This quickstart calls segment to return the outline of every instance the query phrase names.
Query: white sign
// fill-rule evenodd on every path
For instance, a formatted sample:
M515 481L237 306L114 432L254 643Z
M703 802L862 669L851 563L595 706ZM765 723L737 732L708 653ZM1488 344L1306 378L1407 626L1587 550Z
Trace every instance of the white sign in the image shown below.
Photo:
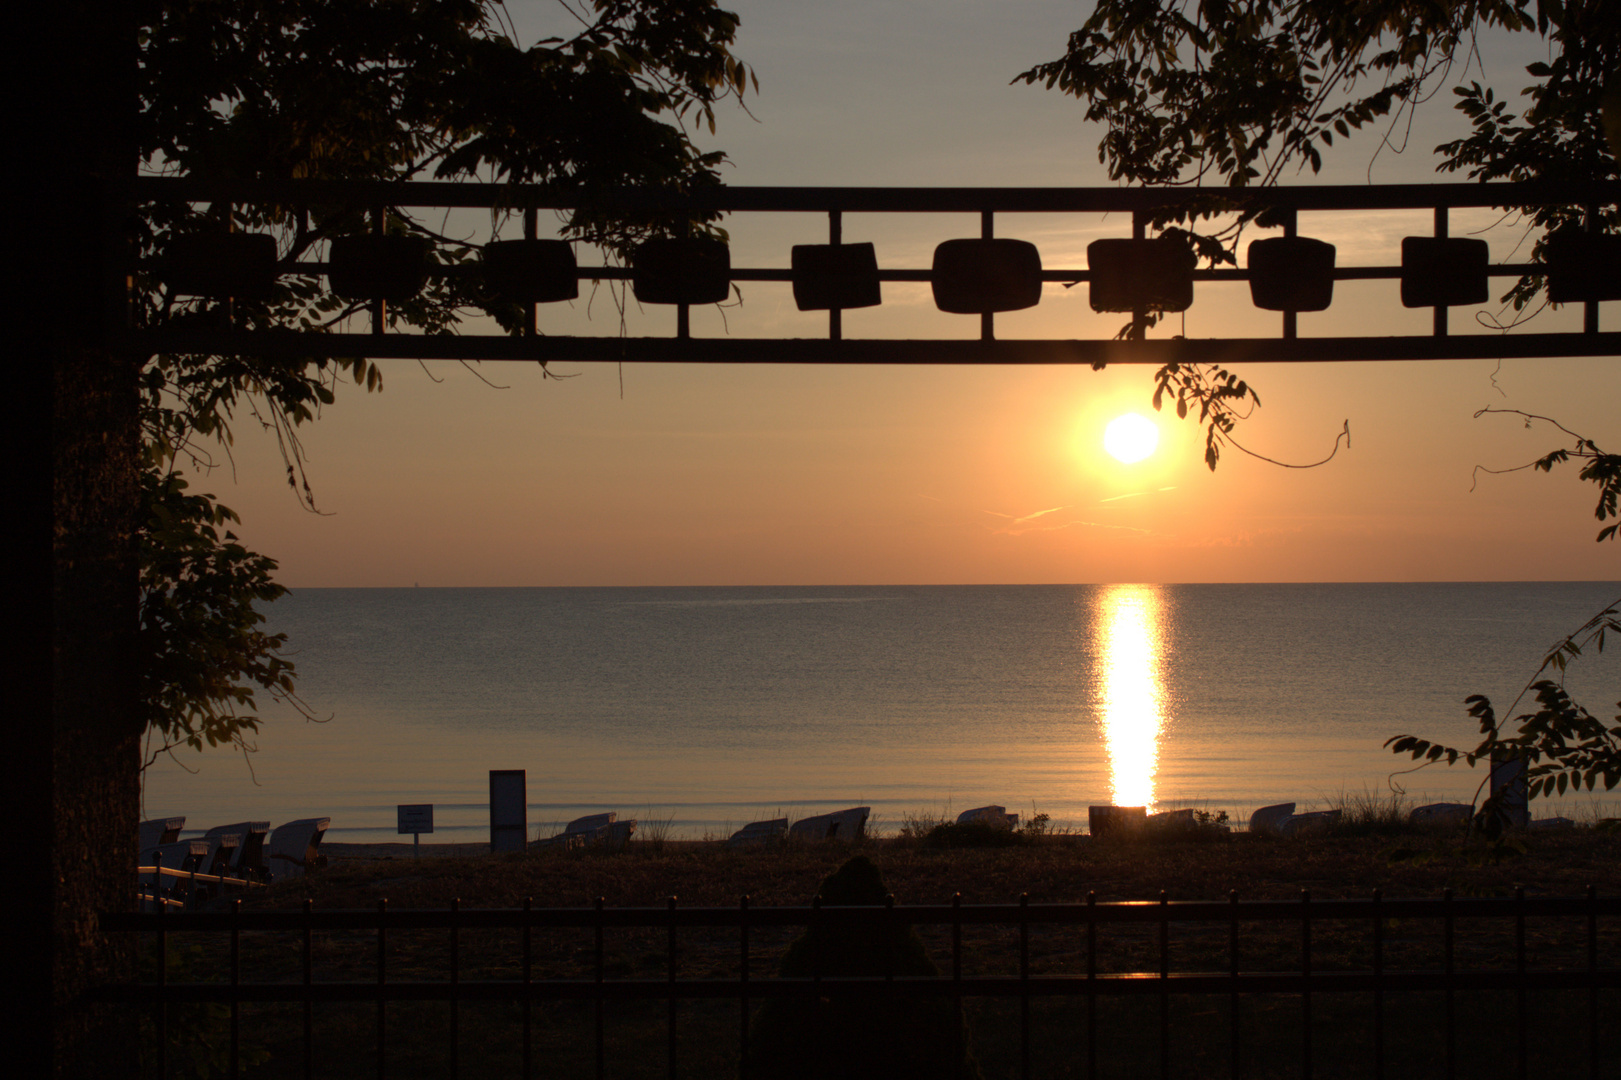
M398 814L398 834L408 834L433 833L433 804L399 804L397 808Z

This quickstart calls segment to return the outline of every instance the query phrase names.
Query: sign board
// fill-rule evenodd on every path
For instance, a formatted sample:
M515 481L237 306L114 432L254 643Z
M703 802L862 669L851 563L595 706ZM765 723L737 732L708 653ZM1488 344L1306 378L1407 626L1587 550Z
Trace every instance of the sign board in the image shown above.
M492 852L523 851L527 844L526 770L490 770L489 776L490 838Z
M408 834L433 833L433 804L399 804L397 808L398 818L398 834Z

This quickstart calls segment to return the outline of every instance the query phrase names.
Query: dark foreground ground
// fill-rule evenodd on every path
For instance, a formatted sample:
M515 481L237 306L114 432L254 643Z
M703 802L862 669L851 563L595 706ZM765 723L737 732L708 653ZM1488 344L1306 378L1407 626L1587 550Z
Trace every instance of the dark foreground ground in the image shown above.
M872 859L898 903L1014 903L1024 893L1032 904L1159 899L1284 900L1370 897L1459 897L1544 896L1621 895L1621 830L1580 828L1527 834L1519 846L1495 850L1451 836L1395 830L1288 839L1241 835L1113 842L1051 835L997 849L932 847L917 839L732 851L715 844L640 843L621 853L440 854L413 860L409 846L333 846L324 872L256 894L243 909L313 910L446 908L583 907L601 897L608 907L735 907L746 893L752 908L807 904L826 876L856 853ZM1613 1035L1621 1018L1621 990L1489 990L1461 983L1455 992L1450 1040L1440 991L1214 994L1151 993L1118 998L1037 997L1024 1013L1017 998L967 998L962 1005L973 1077L1300 1077L1309 1042L1313 1077L1440 1077L1452 1072L1472 1079L1518 1076L1523 1031L1526 1075L1621 1076ZM454 1076L520 1077L526 1039L535 1077L719 1080L739 1076L744 1015L757 1032L762 1004L727 998L670 1003L653 995L604 1005L599 1074L595 1001L393 1001L383 1009L383 1075L424 1077ZM526 945L533 978L640 983L655 991L674 969L682 980L738 977L738 928L683 928L674 948L666 926L609 928L598 953L590 927L535 930L527 940L515 929L392 929L383 948L389 981L447 984L454 964L462 983L519 979ZM378 1076L379 1012L375 1002L244 1003L238 1021L247 1076L337 1075ZM1084 977L1090 955L1103 973L1154 972L1225 972L1233 961L1228 924L1147 924L1099 926L1093 954L1083 926L1030 925L1024 946L1031 975ZM1386 971L1442 969L1447 944L1436 919L1323 920L1310 927L1313 972L1372 971L1376 954ZM314 982L375 983L380 944L376 930L243 933L244 982L299 982L307 949ZM222 1075L229 1019L224 1006L172 1006L168 1075ZM1525 919L1524 952L1529 969L1586 970L1591 940L1586 917ZM1460 970L1513 970L1518 950L1514 920L1459 921L1452 951ZM884 1039L904 1028L875 1003L816 1036L799 1077L866 1077L859 1069L832 1068L852 1044L852 1026L876 1022ZM1237 942L1244 971L1300 971L1301 923L1246 924ZM966 926L960 959L966 976L1017 976L1022 950L1017 926ZM223 935L169 934L170 981L224 981L228 945ZM773 978L799 928L751 931L751 977ZM1599 967L1621 969L1621 922L1602 918L1597 927ZM932 962L949 972L953 945L948 925L917 931ZM154 1061L155 1026L149 1026L143 1058ZM1612 1040L1590 1073L1589 1049Z
M1236 889L1241 899L1291 899L1306 887L1317 898L1360 898L1380 888L1386 897L1436 897L1449 887L1459 896L1508 896L1520 884L1531 895L1581 895L1590 883L1606 896L1621 893L1621 829L1576 828L1523 833L1519 846L1493 849L1446 834L1403 831L1287 839L1236 833L1200 841L1094 841L1082 836L1055 836L1005 848L933 848L918 840L893 839L847 844L730 851L718 843L633 843L620 855L595 853L411 857L409 845L332 845L325 873L269 891L253 903L275 908L312 898L318 908L373 907L379 898L404 907L448 906L453 898L473 907L515 907L530 897L537 906L586 906L601 896L609 906L661 906L673 895L684 906L731 906L747 893L754 905L807 905L822 879L857 851L876 862L898 904L943 903L960 891L964 903L1011 903L1027 892L1032 903L1084 902L1089 891L1100 901L1157 899L1164 889L1172 900L1223 900Z

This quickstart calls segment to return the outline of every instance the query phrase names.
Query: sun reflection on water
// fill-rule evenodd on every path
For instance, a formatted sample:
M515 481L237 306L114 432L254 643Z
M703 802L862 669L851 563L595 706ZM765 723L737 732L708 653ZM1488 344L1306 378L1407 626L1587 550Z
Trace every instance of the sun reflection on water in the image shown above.
M1120 806L1144 806L1153 809L1164 701L1160 628L1161 596L1154 586L1124 585L1110 587L1099 600L1097 616L1101 645L1103 730L1110 763L1112 802Z

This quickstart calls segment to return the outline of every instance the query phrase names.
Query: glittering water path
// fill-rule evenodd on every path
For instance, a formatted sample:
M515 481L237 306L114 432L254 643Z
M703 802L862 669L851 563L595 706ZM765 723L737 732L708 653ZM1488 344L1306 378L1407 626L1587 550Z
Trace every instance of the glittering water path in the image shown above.
M721 834L754 818L866 804L892 829L906 812L957 810L992 802L1080 827L1090 803L1192 805L1239 812L1285 798L1307 803L1384 787L1397 761L1381 747L1389 735L1415 733L1472 745L1476 732L1461 699L1480 691L1506 707L1550 644L1621 593L1618 583L1525 584L300 590L272 607L272 628L290 632L306 700L331 722L313 726L280 711L268 714L251 780L242 762L220 751L154 767L147 789L148 815L187 814L190 825L328 814L340 840L392 837L396 803L434 802L439 840L484 838L489 769L526 768L532 832L599 809L670 821L681 835ZM1601 716L1621 694L1621 649L1573 665L1569 686ZM1406 780L1415 797L1468 798L1479 774L1431 769Z

